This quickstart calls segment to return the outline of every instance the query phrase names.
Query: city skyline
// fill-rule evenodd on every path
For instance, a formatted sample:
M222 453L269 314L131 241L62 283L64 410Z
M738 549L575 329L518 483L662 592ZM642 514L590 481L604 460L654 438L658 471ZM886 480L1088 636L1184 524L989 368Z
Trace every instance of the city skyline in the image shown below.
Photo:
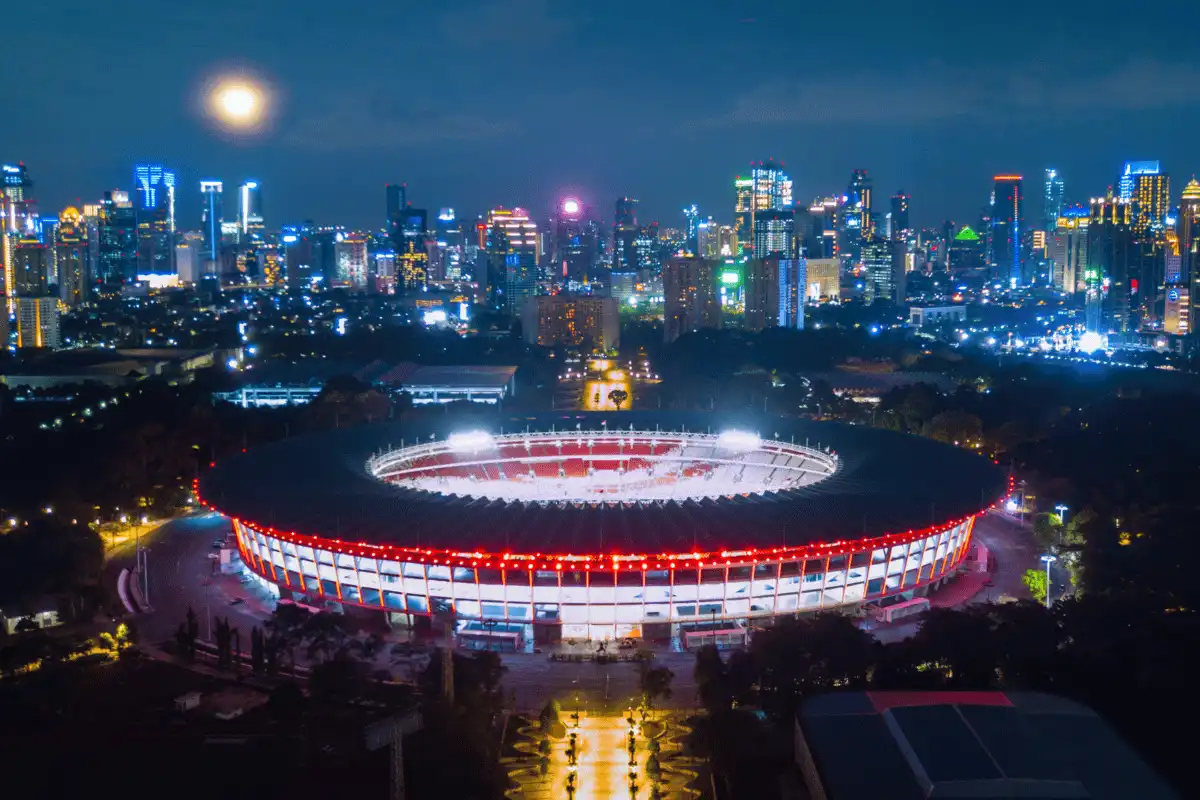
M140 1L104 10L69 0L48 8L28 4L15 12L11 58L36 64L69 47L75 63L48 62L34 81L15 84L9 107L43 109L37 113L6 115L3 160L29 163L44 210L96 200L106 188L129 189L129 168L136 163L163 163L179 174L181 228L199 227L201 179L262 181L273 225L307 219L356 227L381 225L381 185L406 182L414 206L460 208L478 214L498 205L525 207L540 219L567 193L600 210L626 194L640 199L640 217L674 226L686 204L724 221L732 215L733 177L754 161L775 157L786 164L798 203L842 190L851 169L866 168L881 199L903 189L912 196L913 227L934 227L946 218L970 220L985 203L992 174L1019 173L1030 179L1053 165L1065 179L1072 200L1104 192L1126 160L1155 159L1184 182L1200 165L1185 138L1171 133L1200 123L1200 103L1189 90L1200 73L1198 57L1163 45L1158 21L1088 19L1027 3L980 11L970 36L952 28L934 7L901 14L881 3L869 9L792 11L755 3L735 10L700 2L683 14L667 3L642 5L635 26L625 13L593 3L567 14L544 2L462 2L431 9L359 9L321 19L326 46L294 57L309 34L305 2L285 14L237 5L238 26L227 26L220 2L206 16ZM215 129L198 110L201 87L220 74L255 74L271 87L272 124L241 138ZM801 21L805 30L834 32L806 39L802 60L785 46ZM502 101L484 76L492 73L528 88ZM123 48L129 29L173 31L138 48ZM400 25L432 31L396 50L393 33ZM113 71L140 75L137 96L121 97L128 82L102 79ZM845 42L836 32L854 33L855 68L838 67ZM928 42L934 55L914 56L913 42ZM73 101L46 105L44 97L58 93ZM748 64L744 71L712 68L729 62ZM1179 30L1200 10L1182 9ZM408 75L405 92L394 92L395 79ZM79 62L104 67L81 75Z

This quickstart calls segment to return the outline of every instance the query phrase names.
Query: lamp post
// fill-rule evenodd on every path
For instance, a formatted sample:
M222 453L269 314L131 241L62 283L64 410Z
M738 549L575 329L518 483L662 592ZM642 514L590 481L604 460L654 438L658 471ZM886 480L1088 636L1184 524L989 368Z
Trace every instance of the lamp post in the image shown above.
M1050 610L1051 604L1051 564L1057 560L1056 556L1048 554L1041 556L1041 560L1046 564L1046 575L1047 579L1046 596L1046 608Z
M1066 513L1069 507L1061 503L1057 505L1056 504L1055 509L1058 513L1060 520L1060 525L1065 525L1066 519Z

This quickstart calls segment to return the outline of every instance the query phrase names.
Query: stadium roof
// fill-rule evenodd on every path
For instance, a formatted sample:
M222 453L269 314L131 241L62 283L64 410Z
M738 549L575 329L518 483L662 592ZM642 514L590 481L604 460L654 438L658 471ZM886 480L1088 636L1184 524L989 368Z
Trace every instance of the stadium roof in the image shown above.
M735 428L759 432L767 438L832 447L841 461L838 472L816 484L783 491L714 499L595 505L550 505L533 502L450 496L384 483L366 470L366 459L387 449L445 436L471 426L442 417L429 424L382 423L287 440L222 460L199 479L203 501L233 517L284 532L343 540L445 550L553 554L659 554L784 547L839 542L885 534L900 534L961 519L997 501L1007 490L1007 473L982 457L935 441L872 428L771 417L625 411L618 413L548 413L531 416L492 416L491 432L600 430L602 423L641 430L716 432Z
M1119 735L1089 708L1056 696L1031 692L950 692L834 693L816 696L806 701L798 715L802 736L816 774L800 764L808 779L818 778L828 800L873 797L907 800L944 797L999 798L1074 798L1159 800L1179 796L1120 739Z

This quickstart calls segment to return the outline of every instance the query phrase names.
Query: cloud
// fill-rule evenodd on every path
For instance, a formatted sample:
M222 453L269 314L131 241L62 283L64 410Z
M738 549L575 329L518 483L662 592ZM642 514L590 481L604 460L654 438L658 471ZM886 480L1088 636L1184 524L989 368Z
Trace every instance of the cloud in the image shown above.
M572 30L573 23L552 13L549 0L485 0L467 8L444 13L441 18L441 29L449 40L467 48L476 48L493 45L542 45Z
M513 120L478 115L442 112L436 108L422 107L410 108L398 101L377 95L348 93L338 95L323 104L315 104L317 110L295 121L284 130L284 143L297 148L318 151L333 151L363 148L380 149L403 147L416 147L444 142L466 142L499 138L519 132L520 128Z
M687 122L685 127L694 129L757 125L936 124L957 121L993 122L1026 118L1031 115L1082 115L1154 110L1200 105L1193 87L1200 84L1200 67L1145 61L1092 65L1091 71L1080 67L1090 62L1059 59L1055 62L1031 60L1019 71L966 71L935 62L900 71L814 74L799 81L770 81L736 98L726 113Z

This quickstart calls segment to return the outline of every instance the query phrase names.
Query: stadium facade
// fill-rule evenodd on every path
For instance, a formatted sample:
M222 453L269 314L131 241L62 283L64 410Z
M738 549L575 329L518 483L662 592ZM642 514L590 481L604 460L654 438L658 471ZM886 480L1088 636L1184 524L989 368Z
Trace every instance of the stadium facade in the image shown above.
M974 517L1007 494L1007 475L988 460L957 448L881 430L767 417L738 419L707 415L628 412L510 418L501 426L377 425L294 439L235 456L209 470L197 484L204 503L232 518L243 563L273 592L298 602L355 613L384 612L392 623L422 626L453 625L461 641L479 646L521 650L561 640L647 639L684 645L741 638L750 627L780 615L912 599L955 572L968 554Z

